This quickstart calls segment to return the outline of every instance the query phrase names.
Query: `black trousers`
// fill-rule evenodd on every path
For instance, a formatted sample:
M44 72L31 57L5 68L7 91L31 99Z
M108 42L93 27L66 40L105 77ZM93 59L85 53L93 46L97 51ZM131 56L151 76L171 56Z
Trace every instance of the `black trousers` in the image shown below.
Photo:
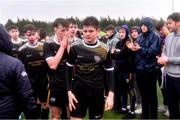
M180 78L170 77L172 76L167 75L166 78L167 95L168 101L168 107L170 114L170 119L180 119L179 103L180 101Z
M156 71L150 71L152 72L146 71L142 71L136 70L136 77L137 85L138 85L141 96L142 102L142 114L141 118L144 119L157 119L157 103L158 105L157 96L157 88L156 84L157 82L157 78Z
M115 75L114 73L115 77L115 82L114 95L114 111L116 112L120 112L121 108L121 100L120 87L120 82L119 77L120 77L119 73L115 70Z

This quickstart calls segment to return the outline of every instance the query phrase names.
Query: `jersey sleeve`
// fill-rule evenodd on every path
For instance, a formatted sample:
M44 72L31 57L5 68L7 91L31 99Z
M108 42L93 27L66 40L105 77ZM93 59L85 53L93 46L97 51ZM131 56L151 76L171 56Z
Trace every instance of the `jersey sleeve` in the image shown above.
M54 54L55 56L53 49L52 51L51 44L46 42L45 42L43 46L44 55L46 62L49 58L54 57Z
M112 64L111 54L110 51L107 53L107 56L105 62L104 67L106 71L114 71L114 68Z
M75 51L71 46L70 50L67 61L67 66L72 67L75 63L76 55Z
M72 82L71 84L73 73L72 75L73 71L73 67L75 63L76 54L75 53L71 47L70 50L67 61L66 65L67 63L66 72L66 81L67 91L71 90L72 86Z
M18 59L21 60L22 63L25 64L27 64L25 62L25 58L23 52L24 51L20 48L19 47L18 54Z
M104 67L105 67L106 80L105 83L106 84L108 88L107 87L108 91L114 91L114 68L112 64L111 56L110 51L109 51L107 55L107 56Z

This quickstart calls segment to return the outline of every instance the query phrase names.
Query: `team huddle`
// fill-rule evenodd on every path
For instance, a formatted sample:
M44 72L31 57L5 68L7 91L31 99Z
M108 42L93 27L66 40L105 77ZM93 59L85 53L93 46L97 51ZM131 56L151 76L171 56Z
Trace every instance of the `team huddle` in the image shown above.
M46 32L42 30L38 30L33 24L27 24L24 28L24 38L20 39L18 27L14 25L9 26L8 33L2 25L0 27L0 56L2 60L2 65L0 65L0 96L0 118L13 119L17 119L21 117L23 112L27 120L28 119L84 119L88 110L89 119L102 119L104 111L115 110L113 111L123 114L127 114L128 118L135 118L136 111L139 106L142 110L141 115L141 119L157 119L158 115L157 80L162 90L163 100L163 104L169 107L164 111L169 112L170 118L180 118L179 110L180 90L178 85L180 85L180 58L179 46L180 32L180 13L173 13L167 17L167 24L161 22L154 24L152 19L148 17L142 18L140 26L134 26L129 29L127 25L119 26L117 30L113 25L106 26L105 30L106 36L99 36L99 21L93 16L85 18L82 23L82 33L77 32L78 28L76 22L73 18L66 19L62 18L57 18L53 23L54 36L50 37L46 37ZM128 109L128 100L131 106Z

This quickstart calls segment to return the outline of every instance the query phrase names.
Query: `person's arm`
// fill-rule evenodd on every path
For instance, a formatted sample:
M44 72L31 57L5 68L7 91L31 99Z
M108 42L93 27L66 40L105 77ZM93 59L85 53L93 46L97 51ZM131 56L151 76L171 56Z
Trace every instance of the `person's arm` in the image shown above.
M75 55L76 55L72 48L71 47L69 53L67 61L66 65L67 63L66 74L66 81L67 91L69 103L69 108L71 112L73 109L76 109L74 102L77 103L78 103L78 102L75 96L72 92L72 82L71 84L73 73L73 67L75 63L75 57L76 59Z
M67 65L66 70L66 81L67 91L71 91L72 87L72 82L71 84L73 72L73 66L75 66L67 62L66 65Z
M113 103L114 97L114 73L113 68L108 68L110 69L106 69L106 82L108 83L106 83L108 86L108 93L105 103L105 111L111 110L113 106L114 102Z
M162 64L163 65L168 64L166 63L176 64L180 64L180 57L168 57L167 54L167 49L168 45L170 45L172 41L173 36L171 35L169 36L164 40L166 41L164 46L163 49L161 57L157 57L158 59L158 63Z
M33 95L33 91L30 81L26 72L23 64L18 59L17 62L14 63L12 67L12 69L14 73L14 78L16 81L15 85L16 87L17 92L17 96L16 96L20 101L22 109L23 113L24 112L26 119L37 119L36 110L36 103L35 99Z
M149 40L149 42L152 41L152 45L151 43L150 47L145 47L137 45L139 44L136 45L138 49L137 50L138 54L142 56L155 56L160 52L161 48L160 41L160 37L156 35L153 35L151 38L150 36L151 40Z
M180 57L168 57L165 55L160 56L162 57L157 57L158 59L158 63L162 64L163 65L170 63L172 64L176 64L176 65L180 64Z
M61 60L65 50L66 50L68 43L67 42L67 38L63 38L62 42L61 40L60 43L60 47L57 52L55 56L52 56L46 59L48 65L50 69L55 70L56 70Z
M172 64L180 64L180 57L177 57L177 56L176 57L169 57L167 58L167 63L172 63ZM162 53L162 56L167 56L167 51L166 51L167 45L169 43L172 41L172 35L167 37L166 40L165 40L166 42L165 42L165 46L164 46L163 53ZM178 44L177 46L179 46ZM168 41L168 40L170 40ZM170 41L170 42L169 41ZM179 48L178 48L179 49Z
M109 50L111 51L111 59L115 59L117 55L118 55L122 52L121 51L119 48L121 42L119 41L118 41L113 49Z
M114 68L112 64L111 55L110 57L110 52L108 52L107 58L105 64L105 68L106 80L106 84L108 87L108 93L105 103L105 108L106 112L107 110L111 110L113 106L114 102L113 104L114 94Z
M170 63L176 64L180 64L180 57L168 57L168 58L167 62Z

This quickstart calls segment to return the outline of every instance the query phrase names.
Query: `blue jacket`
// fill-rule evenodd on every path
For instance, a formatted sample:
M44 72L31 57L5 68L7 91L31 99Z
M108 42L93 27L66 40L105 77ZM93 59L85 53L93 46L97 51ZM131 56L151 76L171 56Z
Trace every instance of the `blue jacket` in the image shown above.
M11 53L11 44L10 39L9 39L4 27L0 24L0 56L1 60L0 65L0 119L18 119L18 118L22 110L27 118L35 118L35 112L36 106L35 101L33 96L33 92L31 86L31 84L28 77L23 64L19 60L8 55L5 53Z
M147 17L147 18L142 19L141 25L145 25L148 29L148 31L144 33L141 33L137 39L137 43L139 44L141 48L137 53L135 61L135 66L137 70L144 72L148 71L152 71L155 70L158 65L157 66L157 61L156 57L160 52L161 48L160 41L160 37L157 33L153 31L153 23L151 19Z

